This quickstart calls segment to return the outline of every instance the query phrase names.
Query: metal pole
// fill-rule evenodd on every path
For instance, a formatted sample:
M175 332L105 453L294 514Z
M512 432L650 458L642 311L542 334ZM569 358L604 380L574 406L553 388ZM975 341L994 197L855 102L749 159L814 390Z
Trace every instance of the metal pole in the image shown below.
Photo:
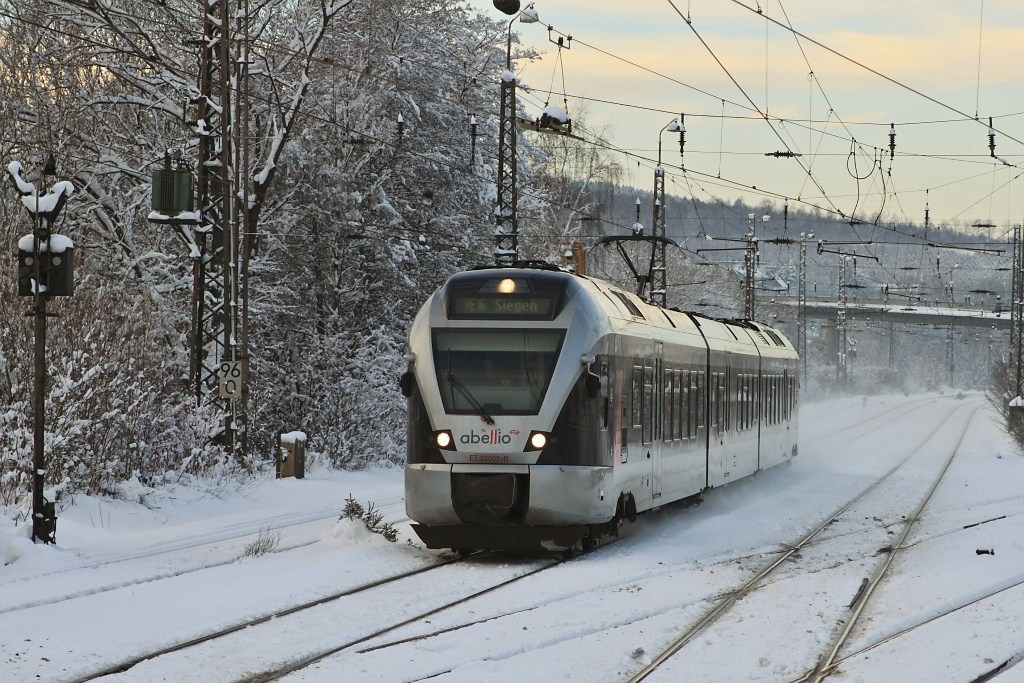
M241 448L244 456L248 456L249 450L248 426L249 384L248 371L249 341L249 262L252 244L252 230L250 209L251 181L249 151L249 129L248 125L249 109L248 66L250 51L249 20L249 0L239 0L237 14L242 17L239 21L238 31L242 37L242 55L239 61L238 83L239 91L239 114L236 118L236 127L241 138L241 144L235 146L241 150L240 175L242 231L241 240L241 260L238 276L238 284L241 300L241 325L240 356L243 364L239 422L241 431Z
M748 320L753 320L755 316L755 294L754 290L756 265L755 214L748 214L748 231L746 237L747 243L745 253L744 301L744 317Z
M952 321L949 325L947 332L946 355L946 363L949 381L949 386L953 387L954 365L954 327Z
M509 22L507 44L506 71L502 76L500 94L499 142L497 188L497 201L494 257L497 266L513 266L518 259L517 185L516 152L516 109L515 76L511 69L511 29L515 19Z
M798 314L797 351L800 358L800 375L801 383L805 386L809 385L807 374L807 318L806 313L807 293L806 289L807 267L807 258L806 249L808 237L803 232L800 237L799 269L798 276Z
M848 294L846 286L846 267L848 258L842 255L839 272L837 318L837 344L838 348L837 369L837 383L844 388L847 383L848 374L847 361L847 337L846 308L848 300Z
M1017 223L1014 227L1014 255L1013 290L1010 294L1010 311L1011 322L1010 345L1010 359L1013 363L1016 374L1016 380L1014 384L1016 391L1015 396L1020 396L1022 392L1021 347L1024 336L1021 315L1022 309L1021 305L1024 298L1022 283L1024 276L1022 265L1024 258L1021 253L1021 224Z
M46 370L45 355L47 324L47 313L46 309L47 297L42 285L41 243L44 239L49 243L49 225L45 218L40 215L39 206L39 190L35 195L36 204L34 229L33 233L35 278L34 295L34 438L33 461L33 515L32 538L34 542L52 543L53 539L46 521L44 487L46 467L45 460L45 416Z

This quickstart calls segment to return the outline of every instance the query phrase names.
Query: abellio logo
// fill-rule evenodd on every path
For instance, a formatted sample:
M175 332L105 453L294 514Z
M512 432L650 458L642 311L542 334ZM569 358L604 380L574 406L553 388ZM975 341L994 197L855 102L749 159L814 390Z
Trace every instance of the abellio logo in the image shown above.
M460 443L466 445L482 444L491 445L506 445L511 443L512 438L510 434L505 434L499 429L491 429L491 430L480 432L474 430L467 434L463 434L460 438ZM513 432L518 433L518 430L510 430Z

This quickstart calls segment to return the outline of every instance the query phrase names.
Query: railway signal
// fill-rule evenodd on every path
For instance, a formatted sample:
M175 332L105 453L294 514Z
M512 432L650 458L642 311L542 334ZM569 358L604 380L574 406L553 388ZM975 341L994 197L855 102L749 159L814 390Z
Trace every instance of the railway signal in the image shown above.
M73 292L73 243L66 236L53 234L52 229L67 199L75 191L71 181L62 181L55 184L47 194L41 196L36 186L23 178L21 163L14 161L8 167L9 175L33 221L33 233L19 241L19 295L33 297L33 312L35 323L34 364L34 425L32 538L34 542L55 543L56 513L54 500L48 500L44 494L46 468L45 453L45 396L46 374L45 351L48 315L46 305L49 298L55 296L71 296ZM43 177L57 174L52 157L43 170Z

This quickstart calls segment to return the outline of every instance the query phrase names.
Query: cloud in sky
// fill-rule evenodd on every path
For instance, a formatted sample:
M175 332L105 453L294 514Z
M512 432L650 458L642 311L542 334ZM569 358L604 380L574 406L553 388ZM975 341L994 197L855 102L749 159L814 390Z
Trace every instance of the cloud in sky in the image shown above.
M535 98L546 99L548 84L561 91L561 72L554 69L555 46L548 41L546 24L575 37L571 51L563 53L566 92L672 112L688 112L688 146L722 152L775 150L783 143L765 122L700 118L722 114L724 97L726 115L756 115L746 97L771 114L797 120L817 119L811 131L793 124L782 131L802 153L821 152L814 165L824 187L845 188L851 183L843 157L851 135L868 146L887 147L888 123L956 119L958 114L801 39L799 45L790 32L766 21L765 15L787 24L831 48L972 117L996 116L998 153L1024 165L1024 142L1024 116L1008 116L1024 111L1018 66L1024 62L1024 6L1013 0L989 0L984 5L947 0L864 1L843 3L815 0L760 0L761 16L729 0L673 0L676 9L690 17L705 46L667 0L650 0L632 5L608 0L537 0L542 24L516 25L525 43L545 53L541 61L517 64L522 80L536 88ZM976 122L899 127L898 153L971 156L956 162L898 157L893 173L907 169L898 182L909 198L903 205L912 219L923 215L924 189L946 185L937 203L953 217L1005 182L1006 169L987 157L987 128ZM668 114L589 103L590 124L612 126L615 146L650 151ZM730 170L740 182L795 196L807 174L791 163L792 172L779 172L780 165L735 164ZM1024 203L1018 180L987 204L1003 208L990 219L1003 223L1019 222ZM978 181L953 182L986 170L985 163L993 168ZM474 0L471 4L496 17L490 2ZM687 87L652 74L624 60L693 86ZM844 139L822 136L822 128ZM757 0L743 0L745 5L756 9ZM614 54L619 60L583 44Z

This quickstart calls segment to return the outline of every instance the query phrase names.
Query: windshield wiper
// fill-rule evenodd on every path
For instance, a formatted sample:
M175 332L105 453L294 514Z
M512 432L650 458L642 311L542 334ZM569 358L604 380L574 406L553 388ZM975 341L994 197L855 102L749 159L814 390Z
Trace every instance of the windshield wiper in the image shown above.
M483 421L487 424L491 425L495 424L494 419L488 414L483 406L463 383L450 372L447 372L446 378L450 385L454 388L471 404Z

